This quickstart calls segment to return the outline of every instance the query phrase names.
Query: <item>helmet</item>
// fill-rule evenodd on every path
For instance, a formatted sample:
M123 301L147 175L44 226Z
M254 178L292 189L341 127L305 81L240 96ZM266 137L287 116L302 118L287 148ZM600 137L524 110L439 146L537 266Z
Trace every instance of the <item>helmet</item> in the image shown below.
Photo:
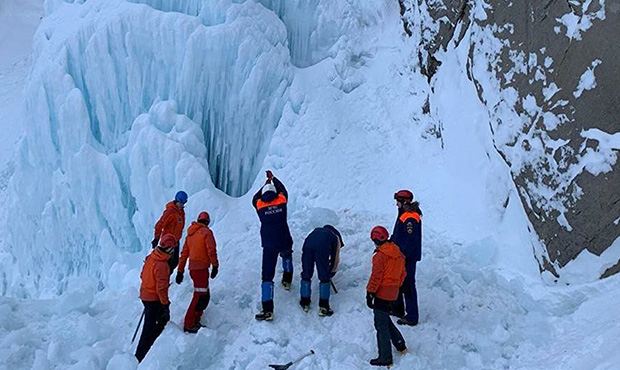
M207 211L202 211L198 216L197 220L198 222L202 221L206 221L207 225L210 221L210 216Z
M185 204L187 202L188 198L188 196L186 192L182 191L178 191L175 196L175 201L181 203L181 204Z
M375 226L371 231L370 238L375 242L384 242L388 240L389 235L388 231L385 227L381 226Z
M394 194L394 199L400 202L405 203L411 203L414 199L414 195L411 191L407 190L400 190Z
M174 235L173 235L169 233L167 234L166 234L160 239L159 246L163 248L176 248L178 244L177 240Z
M271 192L276 193L277 191L275 186L272 183L268 183L264 185L261 191L261 193L262 195L266 193Z

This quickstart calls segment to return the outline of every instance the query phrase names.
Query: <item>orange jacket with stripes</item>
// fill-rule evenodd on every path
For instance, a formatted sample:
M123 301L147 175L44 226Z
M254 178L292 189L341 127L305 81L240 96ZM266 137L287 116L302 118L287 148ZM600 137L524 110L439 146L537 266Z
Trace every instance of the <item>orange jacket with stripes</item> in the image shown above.
M216 242L213 234L209 227L199 222L193 222L189 228L180 258L178 267L178 271L183 272L188 259L189 259L189 270L208 269L212 266L219 266L216 249Z
M158 301L163 304L166 305L170 303L168 295L170 269L168 263L169 255L156 248L146 258L141 274L140 299L146 301Z
M372 272L367 285L367 292L375 294L377 298L388 301L396 301L399 290L406 276L405 259L398 246L391 241L387 241L376 249L372 261Z
M167 203L165 210L156 224L154 230L154 235L155 239L159 239L163 235L169 233L175 236L178 242L180 242L185 223L185 213L183 208L177 206L174 201Z

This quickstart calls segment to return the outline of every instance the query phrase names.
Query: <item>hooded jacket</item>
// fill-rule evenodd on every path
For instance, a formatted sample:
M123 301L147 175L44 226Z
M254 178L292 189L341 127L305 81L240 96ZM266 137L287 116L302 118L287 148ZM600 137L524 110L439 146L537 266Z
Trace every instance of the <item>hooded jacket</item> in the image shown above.
M386 301L396 301L399 290L406 276L405 262L405 258L396 244L390 241L388 241L383 244L378 246L372 259L372 272L367 285L367 292L375 294L376 297Z
M183 272L189 257L189 270L209 269L212 266L219 266L216 249L216 242L212 232L208 226L199 222L193 222L188 229L187 235L179 261L178 271Z
M155 225L154 234L154 239L159 239L163 235L169 233L175 236L178 242L180 241L185 223L185 214L184 209L177 206L174 201L168 202L162 215Z
M144 301L158 301L162 304L167 305L170 303L168 295L170 268L168 264L169 255L156 248L146 258L141 274L140 299Z

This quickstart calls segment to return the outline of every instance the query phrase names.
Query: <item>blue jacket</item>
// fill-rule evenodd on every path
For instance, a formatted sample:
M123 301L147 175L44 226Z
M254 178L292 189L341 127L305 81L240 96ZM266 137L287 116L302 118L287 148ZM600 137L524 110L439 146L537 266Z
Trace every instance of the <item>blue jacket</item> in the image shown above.
M421 260L422 223L422 214L417 203L414 203L410 209L399 209L399 213L394 228L391 239L394 242L398 245L401 251L407 259L414 259L416 262Z
M303 245L303 250L309 249L315 251L316 254L324 256L329 256L329 260L332 264L336 257L340 243L339 238L335 232L338 230L332 231L325 227L320 227L314 229L306 238Z
M288 193L285 187L275 176L272 181L276 189L276 194L270 197L262 194L262 188L253 196L253 204L258 214L261 224L260 235L261 233L261 241L263 248L268 248L280 251L288 250L292 249L293 242L287 222L287 209Z

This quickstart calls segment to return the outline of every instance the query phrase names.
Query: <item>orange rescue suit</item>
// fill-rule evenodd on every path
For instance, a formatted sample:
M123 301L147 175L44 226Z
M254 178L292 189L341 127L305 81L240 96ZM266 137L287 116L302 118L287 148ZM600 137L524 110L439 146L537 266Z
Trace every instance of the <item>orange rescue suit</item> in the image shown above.
M405 258L396 244L388 240L377 248L372 259L372 272L367 287L367 292L375 294L377 298L387 301L395 301L406 276L405 262Z
M180 241L185 224L185 214L184 209L177 206L174 201L168 202L162 215L155 225L154 234L155 239L159 239L162 236L168 233L173 234L179 243Z
M147 256L141 273L140 299L144 301L159 301L162 305L167 305L170 303L168 295L170 269L168 263L169 255L158 249L154 249L151 254Z
M189 270L208 269L212 266L219 266L216 249L216 242L212 232L209 227L199 222L193 222L189 228L187 235L179 261L178 271L183 272L189 257Z

